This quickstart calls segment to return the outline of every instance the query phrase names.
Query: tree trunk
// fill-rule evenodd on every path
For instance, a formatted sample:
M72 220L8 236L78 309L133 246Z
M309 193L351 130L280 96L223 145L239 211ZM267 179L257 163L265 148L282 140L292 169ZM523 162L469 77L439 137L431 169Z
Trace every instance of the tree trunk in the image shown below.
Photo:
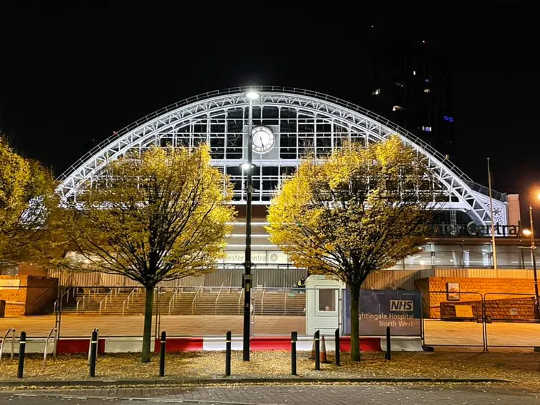
M151 347L152 321L152 310L153 304L154 286L150 287L146 287L145 309L144 318L144 324L143 341L141 361L144 362L149 362L151 359Z
M350 312L351 316L351 361L360 361L359 331L359 307L360 287L358 286L350 285L349 287L351 294Z

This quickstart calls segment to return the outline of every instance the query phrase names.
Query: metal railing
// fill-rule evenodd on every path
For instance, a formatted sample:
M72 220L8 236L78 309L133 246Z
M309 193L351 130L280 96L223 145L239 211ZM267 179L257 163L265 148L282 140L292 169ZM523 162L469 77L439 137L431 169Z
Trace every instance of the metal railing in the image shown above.
M44 365L46 363L48 348L49 341L52 337L54 340L53 352L53 356L56 357L57 337L57 328L53 327L50 331L48 335L45 340L44 352L43 361ZM53 334L54 334L54 338L53 338Z
M13 328L9 328L4 335L2 339L2 341L0 345L0 362L2 359L2 357L6 340L8 339L9 335L11 335L11 358L12 360L14 356L15 338L15 331L17 331Z

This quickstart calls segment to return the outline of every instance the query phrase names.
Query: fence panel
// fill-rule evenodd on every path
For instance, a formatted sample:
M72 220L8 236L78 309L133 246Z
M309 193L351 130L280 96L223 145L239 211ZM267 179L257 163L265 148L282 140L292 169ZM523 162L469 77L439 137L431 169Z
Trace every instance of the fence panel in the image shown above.
M306 329L306 306L308 293L305 288L253 288L252 293L252 334L255 336L289 336L292 331L297 331L299 335L305 335Z
M94 328L98 328L100 337L113 336L141 336L144 328L144 316L146 295L144 288L138 287L79 287L71 289L64 289L71 292L68 299L64 299L61 309L60 337L85 337L89 335ZM155 289L152 325L152 330L155 330L159 296Z
M30 338L44 341L54 328L60 326L59 337L88 337L94 328L98 328L101 336L142 336L145 298L145 288L129 286L117 287L57 287L53 282L50 286L45 282L34 287L4 284L0 290L0 301L5 302L5 316L0 318L0 339L11 329L15 329L17 337L23 329ZM423 328L424 344L436 346L466 346L486 349L490 347L540 347L540 317L536 297L532 294L508 293L485 293L454 291L447 291L430 291L422 296ZM228 329L237 337L243 334L244 290L238 286L207 287L199 286L168 286L155 288L152 328L153 336L166 329L168 336L223 336ZM254 287L252 291L251 320L253 336L289 336L291 331L297 331L299 335L310 335L316 330L329 334L339 327L346 333L348 329L346 310L347 300L340 289L278 288ZM369 335L365 320L370 320L373 314L386 315L375 319L379 323L403 320L402 312L407 309L408 297L391 295L405 292L367 291L371 294L384 296L371 307L393 301L403 306L393 310L364 311L361 321L362 335ZM399 324L393 329L393 334L399 334Z
M487 336L487 347L529 347L540 346L540 321L538 303L535 294L503 293L487 293L484 295L485 305L486 324Z
M430 291L422 297L424 319L423 324L424 344L430 346L464 346L484 348L485 340L485 330L483 322L483 298L482 294L474 292L450 291Z
M243 330L243 317L244 295L243 289L239 287L182 287L160 288L160 306L158 326L159 330L166 330L168 336L222 336L229 330L235 335L241 335Z

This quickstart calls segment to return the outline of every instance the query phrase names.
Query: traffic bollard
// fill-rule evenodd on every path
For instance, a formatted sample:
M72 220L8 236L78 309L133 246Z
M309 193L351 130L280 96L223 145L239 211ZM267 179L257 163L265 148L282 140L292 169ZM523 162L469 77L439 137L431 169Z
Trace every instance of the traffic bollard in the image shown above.
M92 335L90 343L90 371L89 373L90 377L95 377L96 362L97 352L97 346L98 342L97 335L97 331L95 328L92 334Z
M385 359L387 360L391 360L391 341L390 332L390 328L389 325L386 329L386 348Z
M315 349L315 370L320 370L320 332L317 330L314 335Z
M160 346L160 363L159 376L162 377L165 375L165 363L166 343L166 332L162 331L161 335Z
M24 368L25 353L26 339L26 332L22 331L20 335L19 359L18 368L18 372L17 377L19 378L23 378Z
M225 375L230 377L231 373L231 339L232 341L231 331L227 331L226 336L226 356Z
M292 332L291 333L291 374L293 375L297 375L297 355L296 351L297 333L296 331Z
M336 329L335 332L335 361L337 366L340 366L340 336L339 329Z

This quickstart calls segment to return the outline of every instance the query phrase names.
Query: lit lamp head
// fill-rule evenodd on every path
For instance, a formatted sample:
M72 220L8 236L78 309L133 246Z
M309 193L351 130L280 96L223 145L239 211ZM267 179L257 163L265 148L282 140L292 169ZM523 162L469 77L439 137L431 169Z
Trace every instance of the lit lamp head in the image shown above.
M247 163L243 163L241 166L242 171L246 172L251 171L254 167L254 165L252 164Z
M258 92L254 90L250 90L246 92L246 97L251 101L257 100L260 96Z
M527 229L523 229L522 232L523 235L528 237L531 236L532 233L531 230Z

